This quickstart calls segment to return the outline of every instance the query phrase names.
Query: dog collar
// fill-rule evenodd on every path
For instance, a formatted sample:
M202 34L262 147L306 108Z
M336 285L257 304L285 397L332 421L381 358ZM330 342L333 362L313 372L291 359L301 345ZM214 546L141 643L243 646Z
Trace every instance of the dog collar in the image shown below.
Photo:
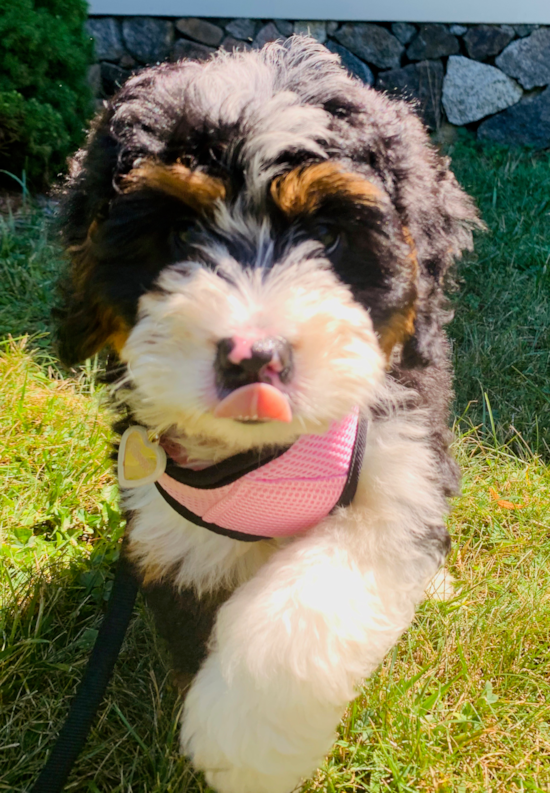
M299 534L312 527L338 507L349 505L354 497L363 458L366 438L366 422L357 409L340 421L334 422L324 435L303 435L290 446L244 452L197 471L180 465L170 458L159 444L150 444L145 427L133 426L127 429L121 439L118 467L120 487L133 488L154 482L159 493L174 510L194 524L219 534L243 541L256 541Z

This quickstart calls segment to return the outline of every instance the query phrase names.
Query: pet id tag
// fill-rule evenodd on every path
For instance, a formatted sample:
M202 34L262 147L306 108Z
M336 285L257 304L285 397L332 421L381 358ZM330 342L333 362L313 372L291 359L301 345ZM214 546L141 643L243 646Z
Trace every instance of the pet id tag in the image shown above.
M118 455L118 480L121 487L126 488L134 488L156 482L165 471L167 458L164 449L157 443L152 443L148 437L147 430L141 426L134 425L129 427L122 436L120 443Z

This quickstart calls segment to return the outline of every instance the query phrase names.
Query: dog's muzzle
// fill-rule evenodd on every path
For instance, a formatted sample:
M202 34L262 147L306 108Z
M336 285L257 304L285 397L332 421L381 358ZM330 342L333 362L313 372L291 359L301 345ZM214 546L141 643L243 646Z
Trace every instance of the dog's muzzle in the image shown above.
M291 381L293 370L292 349L288 341L281 337L263 337L257 338L253 335L236 336L229 338L224 338L217 344L217 352L214 365L218 390L221 400L213 412L217 418L229 418L249 423L274 420L289 422L293 419L288 398L279 387Z
M228 392L247 384L257 382L264 382L275 386L279 382L286 384L292 379L293 370L292 349L288 341L281 337L270 337L255 339L244 336L235 336L231 338L224 338L218 343L215 362L216 380L220 393L224 395Z

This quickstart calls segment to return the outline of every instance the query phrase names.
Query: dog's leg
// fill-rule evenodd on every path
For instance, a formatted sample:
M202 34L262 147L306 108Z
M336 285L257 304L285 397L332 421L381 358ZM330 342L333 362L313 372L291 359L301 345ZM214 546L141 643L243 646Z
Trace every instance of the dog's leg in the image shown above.
M172 660L172 668L175 681L181 693L185 693L207 655L207 646L219 607L231 594L226 590L221 590L214 594L207 594L200 598L193 589L178 589L171 580L163 581L142 585L141 589L146 603L153 613L157 630L167 644Z
M372 673L412 619L415 605L422 600L426 585L441 563L448 548L448 536L441 523L445 505L437 486L435 463L421 428L401 419L380 423L371 429L358 494L352 506L326 519L322 524L278 553L247 583L240 587L220 610L213 635L212 650L188 693L184 713L181 745L197 767L205 771L208 782L221 793L289 793L301 779L314 771L332 744L339 719L364 677Z

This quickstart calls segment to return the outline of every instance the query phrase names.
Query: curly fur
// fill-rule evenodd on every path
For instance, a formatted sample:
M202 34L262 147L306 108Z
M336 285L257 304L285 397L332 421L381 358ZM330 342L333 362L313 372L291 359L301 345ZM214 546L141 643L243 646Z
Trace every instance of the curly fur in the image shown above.
M459 479L449 451L448 413L451 374L444 326L449 318L443 291L445 277L454 260L471 245L477 214L409 107L372 90L346 74L336 57L311 39L296 37L254 53L218 54L205 64L185 62L151 68L130 79L95 121L85 148L76 155L64 199L64 236L73 264L64 286L66 306L60 329L60 354L69 365L110 344L124 367L116 395L134 420L179 442L191 460L213 462L243 450L291 442L304 433L320 433L358 404L370 425L356 499L298 538L242 543L193 525L170 508L153 485L122 494L129 515L128 548L162 633L170 642L177 682L186 695L181 736L182 748L220 793L288 793L323 760L347 704L411 621L427 585L442 564L450 544L443 520ZM221 394L214 370L216 344L243 332L286 339L294 353L294 375L279 384L293 408L291 423L246 424L212 415Z

